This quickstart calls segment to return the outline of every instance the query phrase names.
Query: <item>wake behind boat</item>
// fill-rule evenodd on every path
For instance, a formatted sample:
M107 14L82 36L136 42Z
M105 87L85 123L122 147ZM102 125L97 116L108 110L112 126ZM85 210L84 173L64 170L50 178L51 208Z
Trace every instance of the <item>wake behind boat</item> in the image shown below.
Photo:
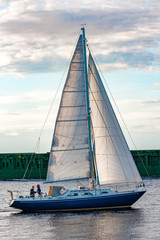
M89 50L88 71L87 68L87 61L86 46L85 29L81 28L82 32L79 37L70 65L67 78L65 84L62 94L61 101L56 121L52 144L51 148L46 182L53 183L49 191L48 196L42 197L25 197L21 196L14 200L11 192L12 199L10 206L27 212L46 211L74 211L131 207L145 192L143 188L139 190L144 185L133 159L113 109L110 102L93 58ZM112 190L108 186L129 185L135 185L135 190ZM78 182L82 186L77 189L66 190L63 186L57 186L57 182L61 185L65 184L69 186L73 182ZM91 185L82 187L87 180Z

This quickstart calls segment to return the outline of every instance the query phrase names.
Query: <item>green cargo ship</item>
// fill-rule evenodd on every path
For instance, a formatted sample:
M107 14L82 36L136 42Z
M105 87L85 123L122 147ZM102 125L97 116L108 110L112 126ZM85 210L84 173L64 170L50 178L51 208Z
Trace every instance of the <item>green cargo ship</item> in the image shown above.
M34 153L12 153L6 154L8 153L2 153L4 154L0 154L0 178L1 180L20 179L34 179L45 178L46 176L48 166L49 154L49 153L36 154Z
M49 157L49 153L43 153L39 154L31 153L4 153L0 154L0 178L1 180L22 179L41 179L39 178L45 179L46 177ZM160 176L160 150L140 150L136 151L131 151L132 154L141 176Z

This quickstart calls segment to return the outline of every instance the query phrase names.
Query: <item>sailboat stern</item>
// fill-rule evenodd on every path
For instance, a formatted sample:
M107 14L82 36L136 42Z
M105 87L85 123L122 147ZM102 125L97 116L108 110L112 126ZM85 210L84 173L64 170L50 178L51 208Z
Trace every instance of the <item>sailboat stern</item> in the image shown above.
M21 208L21 202L19 200L15 199L13 200L11 200L9 206L10 207L17 209L23 210L23 208Z

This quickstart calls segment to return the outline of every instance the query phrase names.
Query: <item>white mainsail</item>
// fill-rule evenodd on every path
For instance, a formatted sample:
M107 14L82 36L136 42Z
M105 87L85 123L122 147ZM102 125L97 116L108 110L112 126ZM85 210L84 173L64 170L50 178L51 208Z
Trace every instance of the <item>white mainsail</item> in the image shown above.
M133 159L118 122L106 92L98 72L92 57L90 53L89 57L88 70L89 92L89 96L91 112L91 118L93 127L94 135L94 141L93 145L95 149L96 161L97 168L99 180L100 184L124 183L129 182L141 182L142 180Z
M68 74L64 88L57 118L55 128L49 161L47 177L46 181L56 181L73 180L78 179L89 178L90 174L89 150L88 137L87 117L86 96L86 89L84 77L84 58L82 42L82 35L80 35L75 51L72 58Z

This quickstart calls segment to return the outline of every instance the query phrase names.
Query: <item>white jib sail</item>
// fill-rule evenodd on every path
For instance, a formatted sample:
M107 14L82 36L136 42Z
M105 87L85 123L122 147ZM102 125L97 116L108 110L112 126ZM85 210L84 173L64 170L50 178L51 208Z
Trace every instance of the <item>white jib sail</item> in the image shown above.
M85 78L84 80L84 60L83 56L82 35L80 35L75 51L72 58L68 74L62 95L61 101L57 118L55 128L51 150L48 169L47 177L46 181L59 181L79 179L88 178L90 175L89 150L88 139L88 135L86 103Z
M102 82L94 62L92 57L90 53L89 60L88 69L89 89L89 93L91 113L91 118L93 126L95 139L93 145L94 143L99 180L100 184L104 184L134 182L141 182L142 180L133 159L118 122L110 102Z

